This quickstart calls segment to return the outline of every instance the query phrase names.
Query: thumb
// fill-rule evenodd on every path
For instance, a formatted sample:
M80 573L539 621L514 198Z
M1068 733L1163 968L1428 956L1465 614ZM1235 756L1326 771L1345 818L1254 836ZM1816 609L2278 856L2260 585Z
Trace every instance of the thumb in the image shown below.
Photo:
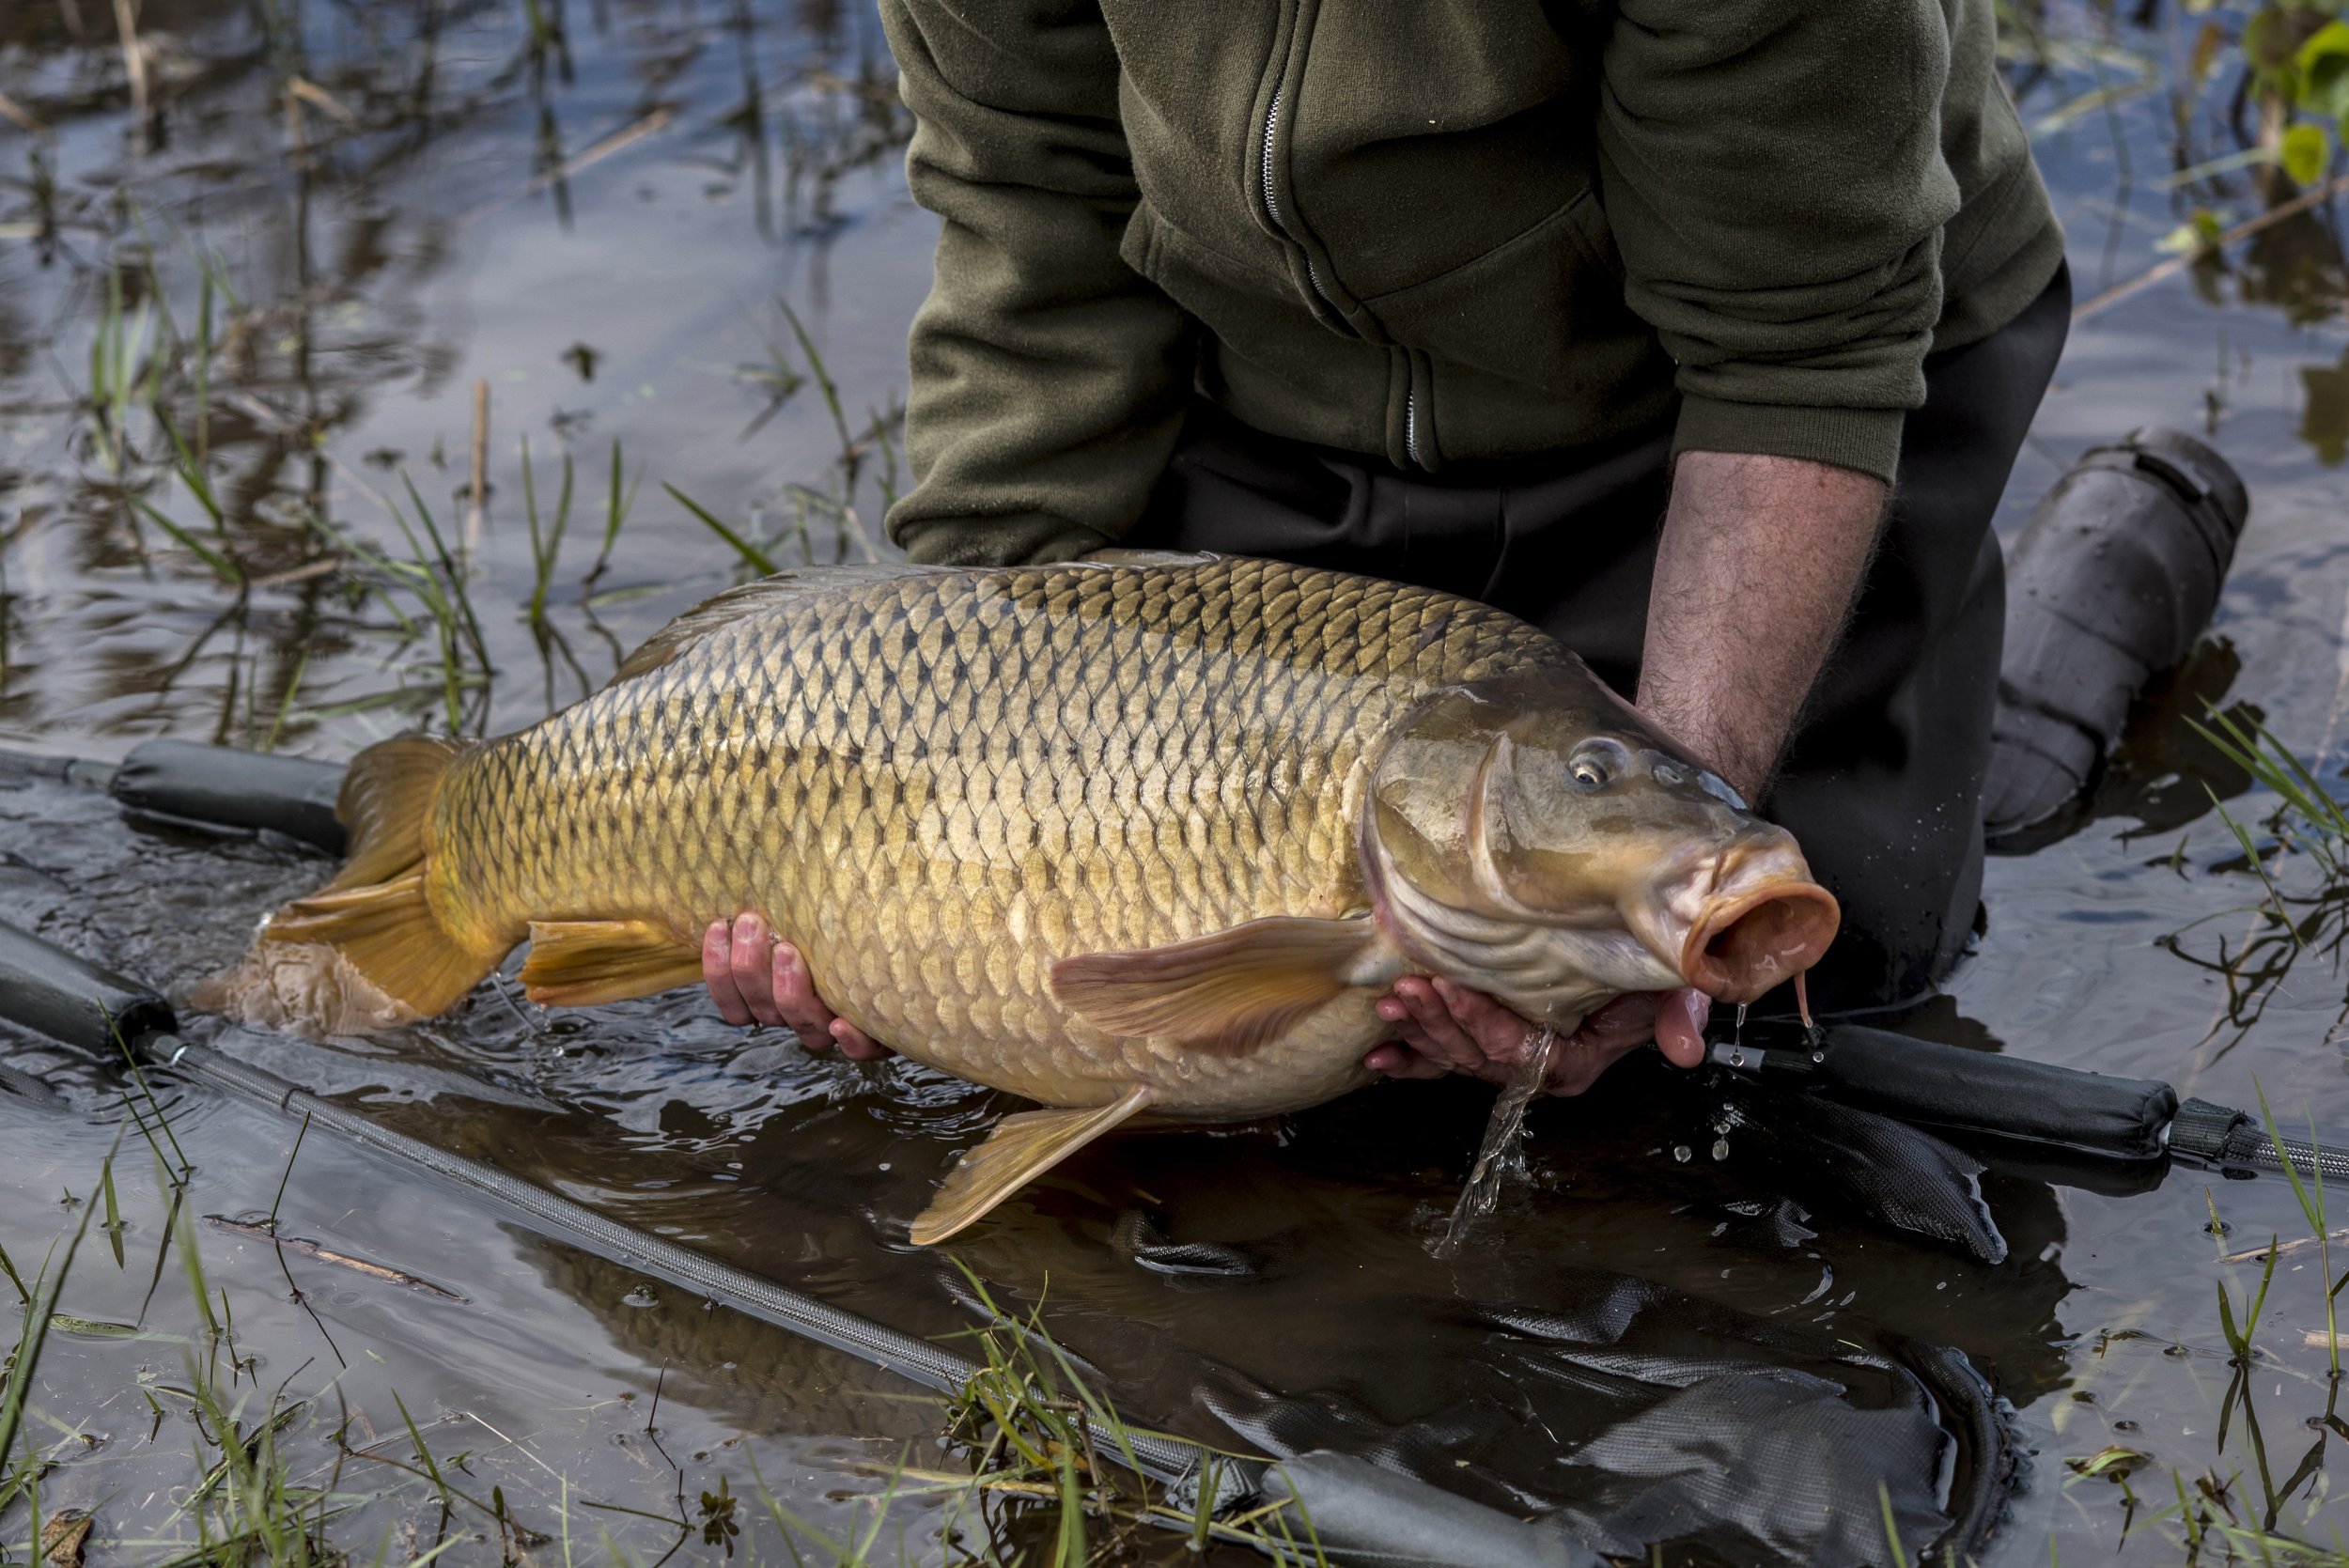
M1654 1026L1656 1043L1665 1058L1674 1065L1685 1069L1696 1067L1704 1060L1706 1048L1703 1031L1709 1016L1710 999L1698 989L1686 987L1667 993L1657 1004Z

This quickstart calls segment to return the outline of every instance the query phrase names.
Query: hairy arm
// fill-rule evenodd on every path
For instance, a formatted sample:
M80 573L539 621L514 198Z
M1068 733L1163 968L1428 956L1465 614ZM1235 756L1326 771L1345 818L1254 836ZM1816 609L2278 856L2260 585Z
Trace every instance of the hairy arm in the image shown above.
M1879 532L1889 488L1872 475L1815 461L1766 455L1692 451L1681 455L1657 558L1637 705L1751 800L1761 797L1829 650L1842 632Z
M1803 458L1697 450L1681 455L1658 549L1637 704L1751 800L1762 796L1822 666L1843 628L1879 532L1889 488L1867 474ZM1535 1036L1533 1026L1497 1001L1445 982L1406 977L1378 1009L1401 1038L1372 1052L1367 1064L1395 1077L1423 1078L1456 1072L1504 1080ZM1619 1057L1653 1038L1675 1064L1693 1067L1702 1058L1706 999L1687 990L1622 997L1585 1021L1552 1064L1550 1092L1579 1094Z

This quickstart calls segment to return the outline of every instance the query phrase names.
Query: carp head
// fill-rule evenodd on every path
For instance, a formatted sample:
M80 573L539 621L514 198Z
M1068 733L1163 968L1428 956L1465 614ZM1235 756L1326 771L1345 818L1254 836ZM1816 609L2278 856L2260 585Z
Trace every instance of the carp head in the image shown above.
M1444 976L1495 995L1526 1016L1564 1029L1616 993L1692 986L1721 1001L1749 1002L1817 963L1840 924L1836 899L1814 882L1791 833L1754 815L1726 783L1705 769L1586 671L1576 669L1466 685L1435 694L1404 717L1375 763L1362 823L1363 859L1377 918L1411 959Z

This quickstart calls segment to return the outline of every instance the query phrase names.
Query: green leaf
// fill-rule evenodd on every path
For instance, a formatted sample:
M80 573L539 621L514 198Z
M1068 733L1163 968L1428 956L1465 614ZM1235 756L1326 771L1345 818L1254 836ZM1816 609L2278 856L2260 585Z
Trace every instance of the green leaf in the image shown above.
M2349 116L2349 23L2337 19L2326 24L2303 43L2295 57L2300 78L2298 101L2301 107L2329 119Z
M2158 243L2156 248L2168 254L2191 256L2199 254L2215 246L2225 232L2225 225L2217 214L2205 208L2198 208L2185 224L2180 225Z
M2279 148L2279 162L2287 174L2298 186L2307 187L2315 184L2322 177L2330 160L2331 139L2324 126L2302 122L2294 124L2284 132Z

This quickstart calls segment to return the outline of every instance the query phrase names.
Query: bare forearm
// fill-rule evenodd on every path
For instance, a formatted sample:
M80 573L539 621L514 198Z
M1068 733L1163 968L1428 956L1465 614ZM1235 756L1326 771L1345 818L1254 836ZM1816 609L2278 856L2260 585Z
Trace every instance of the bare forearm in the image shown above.
M1690 451L1678 458L1651 593L1638 705L1752 800L1764 789L1826 657L1840 634L1877 537L1888 491L1881 480L1852 471L1804 459Z

